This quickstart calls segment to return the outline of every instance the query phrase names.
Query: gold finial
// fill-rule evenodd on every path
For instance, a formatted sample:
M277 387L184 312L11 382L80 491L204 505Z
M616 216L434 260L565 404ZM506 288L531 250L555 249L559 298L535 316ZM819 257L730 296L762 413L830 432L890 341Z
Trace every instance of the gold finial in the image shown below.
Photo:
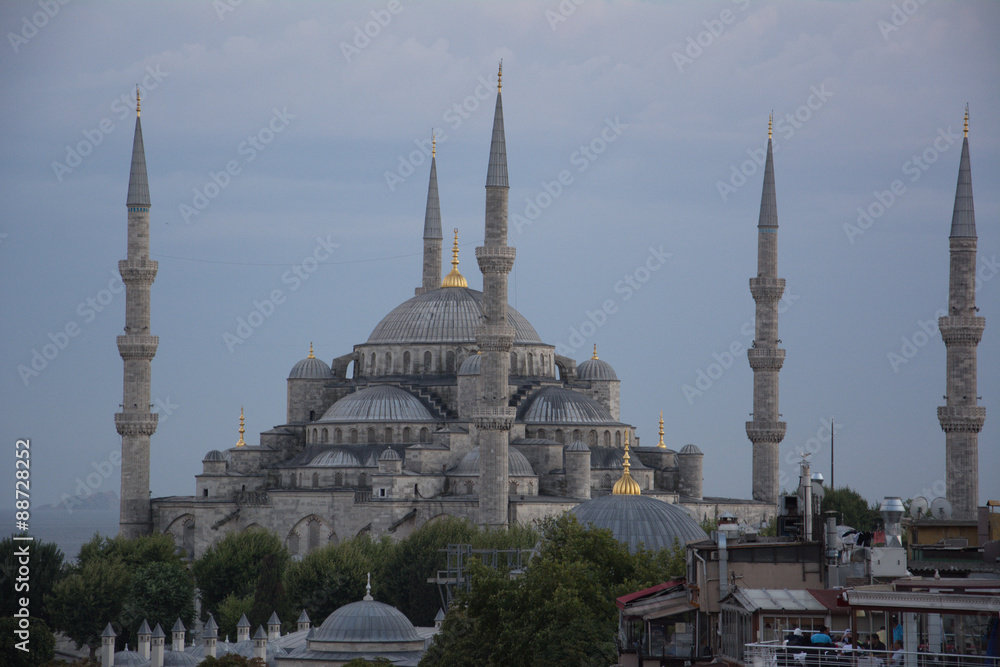
M140 115L140 89L138 83L136 86L136 94L137 100L136 105L137 117L141 116Z
M967 139L969 128L969 106L967 102L965 110L964 123L964 135Z
M502 59L500 59L498 71L498 94L501 90L502 86Z
M238 441L236 444L237 447L242 447L247 445L244 439L245 428L244 425L244 413L243 406L241 406L240 425L239 430L240 436Z
M314 359L315 357L313 349L313 344L314 343L310 342L310 346L309 353L307 358L310 359Z
M432 128L432 158L436 157L436 136L434 131Z
M466 280L458 270L458 266L459 262L458 257L459 250L458 241L458 229L454 228L454 234L452 267L452 270L447 274L442 282L441 287L460 287L465 288L468 286Z
M641 495L641 490L639 485L630 475L629 435L627 429L625 435L623 462L623 475L614 485L612 491L612 495Z
M593 347L593 354L591 358L593 360L598 360L597 348L597 344L595 343Z
M772 138L773 114L773 109L769 116L768 127L768 137L770 141Z
M659 440L657 446L658 448L665 449L667 448L664 441L664 425L663 414L662 409L660 413L659 424Z

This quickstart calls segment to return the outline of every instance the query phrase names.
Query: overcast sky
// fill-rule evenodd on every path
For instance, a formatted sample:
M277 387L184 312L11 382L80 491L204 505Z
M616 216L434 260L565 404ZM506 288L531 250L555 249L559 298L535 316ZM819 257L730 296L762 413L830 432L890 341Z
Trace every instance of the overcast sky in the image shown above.
M768 113L774 110L780 277L788 280L779 333L788 356L781 374L782 486L795 486L797 451L813 451L813 470L830 476L829 417L836 419L836 478L871 499L943 494L945 438L935 415L945 390L945 349L935 325L947 304L948 242L966 102L971 108L970 146L979 238L979 306L988 323L979 350L979 391L988 416L979 440L980 501L1000 497L1000 188L997 128L1000 124L1000 5L993 3L685 2L256 2L95 3L43 1L0 4L0 82L3 195L0 199L0 260L3 356L0 419L5 443L31 438L33 499L50 503L91 486L119 491L114 415L122 398L122 363L114 343L125 321L116 263L126 255L126 195L134 122L134 88L139 83L151 200L151 251L160 268L152 289L152 333L160 337L151 386L161 423L152 440L152 495L192 495L204 452L235 445L240 407L245 407L248 438L284 421L287 372L310 348L326 361L349 352L419 284L430 131L435 127L443 228L460 228L461 270L475 289L483 284L471 251L483 238L484 192L497 67L501 57L510 184L510 243L519 253L510 280L510 300L545 340L582 362L594 345L621 377L621 414L651 446L662 409L669 447L695 443L705 452L705 494L750 497L751 448L744 426L752 406L752 374L745 356L755 312L747 281L756 271L756 241ZM260 308L256 329L237 331Z

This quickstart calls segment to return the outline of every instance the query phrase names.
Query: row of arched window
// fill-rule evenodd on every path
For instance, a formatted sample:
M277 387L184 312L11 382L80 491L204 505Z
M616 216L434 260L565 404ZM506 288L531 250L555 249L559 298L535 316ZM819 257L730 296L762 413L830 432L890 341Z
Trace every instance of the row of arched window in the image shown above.
M350 486L350 482L343 472L335 472L331 480L325 475L321 477L320 472L307 473L300 472L291 474L290 481L291 488L318 488L323 484L328 486L332 480L332 487L343 487L346 480ZM358 475L356 487L366 487L368 484L368 476L363 471Z
M533 431L528 430L525 435L530 438L544 439L550 438L561 444L566 444L566 436L569 432L571 442L582 440L587 442L588 446L593 447L601 445L605 447L611 447L614 440L614 447L622 448L623 444L622 429L613 431L606 429L601 432L596 429L585 431L581 429L574 429L570 431L561 429L549 430L539 428Z
M315 427L307 430L307 444L393 444L396 440L396 430L391 427L386 427L380 432L373 427L361 430L353 427L345 432L343 428ZM410 427L403 427L399 435L402 443L422 442L423 443L430 442L430 432L427 427L423 427L418 430ZM415 435L418 440L413 440Z
M412 352L408 350L394 356L393 351L361 353L357 366L361 376L428 374L455 374L465 357L457 357L455 351L448 350L443 354L433 352L428 350ZM546 353L524 352L510 351L510 374L520 376L533 376L555 377L554 356Z

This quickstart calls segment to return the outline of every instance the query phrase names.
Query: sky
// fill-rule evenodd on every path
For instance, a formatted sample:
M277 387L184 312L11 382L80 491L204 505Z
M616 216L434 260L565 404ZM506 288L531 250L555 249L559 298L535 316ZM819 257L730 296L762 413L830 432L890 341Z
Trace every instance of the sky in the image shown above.
M979 235L977 303L987 324L978 352L980 394L988 415L979 439L979 501L1000 498L1000 187L1000 5L989 2L530 2L109 2L15 1L0 4L0 143L4 148L0 210L0 302L2 347L0 425L13 479L15 439L31 439L31 497L36 505L121 488L114 416L122 399L122 363L114 343L124 324L124 295L116 270L126 251L126 197L134 124L134 90L139 84L151 202L151 254L160 266L152 291L152 332L160 342L152 367L152 397L161 422L152 440L152 496L192 495L205 452L234 446L242 406L249 440L285 419L286 374L310 349L328 362L365 341L377 322L419 286L430 133L435 132L443 229L459 228L461 270L475 289L483 285L472 251L483 239L485 183L498 63L501 59L510 186L510 244L518 249L509 298L545 341L582 362L594 346L621 378L621 416L652 446L662 409L668 447L696 443L704 453L705 495L750 498L752 374L746 359L755 312L747 281L756 271L756 242L768 117L773 111L779 275L788 281L779 326L787 357L780 378L782 488L796 486L800 452L830 481L830 419L835 420L835 485L855 488L868 499L944 495L945 439L935 415L945 390L945 349L935 325L948 302L948 239L961 147L963 113L969 103L972 176Z

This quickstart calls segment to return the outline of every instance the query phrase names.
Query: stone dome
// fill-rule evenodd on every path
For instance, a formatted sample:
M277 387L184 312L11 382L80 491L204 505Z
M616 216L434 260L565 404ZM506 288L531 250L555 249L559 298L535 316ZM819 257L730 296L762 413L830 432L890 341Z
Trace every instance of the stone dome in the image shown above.
M204 456L203 462L224 462L228 460L228 457L218 450L211 450Z
M590 358L578 365L577 370L577 378L581 380L594 381L617 381L619 380L612 366L604 360Z
M310 467L363 467L361 460L352 453L341 448L338 448L323 452L310 461L307 465Z
M618 424L606 407L595 400L579 392L555 386L548 386L536 392L519 411L518 420L529 423L580 424Z
M582 524L610 530L618 541L628 545L630 551L635 552L642 543L648 551L672 547L676 538L682 546L687 542L706 539L707 535L697 522L682 507L642 495L609 495L596 498L582 503L571 510Z
M320 359L310 356L296 363L291 370L287 379L327 379L331 377L332 373L330 366Z
M379 461L400 461L402 460L399 454L395 450L391 448L387 448L379 457Z
M575 440L565 447L565 451L570 452L590 452L590 448L586 443L581 440Z
M163 663L164 667L195 667L199 664L200 660L195 656L183 651L165 650ZM117 661L114 663L117 667L118 663Z
M475 328L481 324L483 319L482 292L462 287L449 287L436 289L411 298L394 309L379 322L367 340L367 344L405 344L426 343L439 344L475 342ZM508 324L515 329L515 344L543 344L532 326L522 315L508 306Z
M126 647L126 650L121 651L114 653L114 657L113 664L117 667L149 667L151 663L149 659L144 658L141 654Z
M482 354L473 354L464 360L459 369L458 374L459 376L466 375L480 375L481 371L481 366Z
M680 449L679 454L684 455L703 455L702 451L694 444L687 444Z
M422 642L413 625L403 613L394 607L370 599L348 604L336 610L317 628L311 630L308 637L308 642L363 643Z
M513 477L535 476L535 474L530 463L526 457L514 447L509 447L508 452L508 474ZM475 447L465 455L456 467L447 473L450 475L462 475L475 476L479 474L480 447Z
M434 417L424 405L416 397L402 389L388 385L375 385L350 394L334 403L324 414L318 422L353 422L393 421L410 422L435 421Z

